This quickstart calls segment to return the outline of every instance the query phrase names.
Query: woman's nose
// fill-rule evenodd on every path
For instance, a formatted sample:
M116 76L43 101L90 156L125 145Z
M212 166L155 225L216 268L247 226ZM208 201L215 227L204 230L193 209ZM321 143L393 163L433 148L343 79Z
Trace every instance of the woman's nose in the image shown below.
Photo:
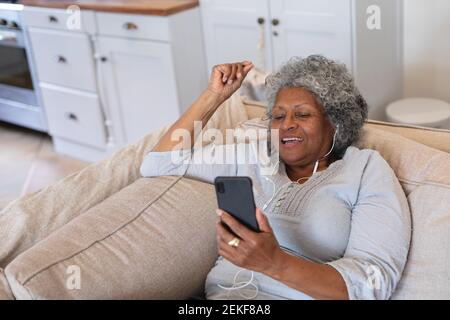
M291 117L286 117L283 122L282 125L282 129L286 131L290 131L296 129L298 127L298 123Z

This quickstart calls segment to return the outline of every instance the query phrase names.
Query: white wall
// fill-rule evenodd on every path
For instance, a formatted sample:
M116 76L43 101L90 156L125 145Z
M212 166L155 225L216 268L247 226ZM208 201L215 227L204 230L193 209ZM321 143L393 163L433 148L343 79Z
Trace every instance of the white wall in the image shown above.
M386 0L355 0L356 36L354 39L355 43L355 53L354 57L356 68L355 79L359 88L369 105L369 118L376 120L386 120L385 113L385 108L390 102L401 99L403 95L403 24L402 16L403 8L402 1ZM381 12L381 30L369 30L367 23L368 18L367 9L374 4L379 5Z
M405 13L404 18L404 95L407 97L421 96L442 99L450 102L450 0L404 0Z

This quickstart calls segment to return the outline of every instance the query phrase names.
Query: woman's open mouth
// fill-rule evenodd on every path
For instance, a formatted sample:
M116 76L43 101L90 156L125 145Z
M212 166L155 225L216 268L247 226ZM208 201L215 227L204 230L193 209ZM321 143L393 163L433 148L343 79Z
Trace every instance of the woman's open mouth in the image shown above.
M287 137L281 139L281 144L286 147L292 147L296 146L300 144L304 141L304 138L300 137Z

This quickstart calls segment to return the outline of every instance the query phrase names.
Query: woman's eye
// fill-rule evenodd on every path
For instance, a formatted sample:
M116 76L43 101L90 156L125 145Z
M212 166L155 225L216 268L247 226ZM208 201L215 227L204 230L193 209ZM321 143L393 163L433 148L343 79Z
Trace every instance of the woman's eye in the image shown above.
M275 120L282 120L284 117L284 115L273 115L272 119L273 118Z
M306 118L310 117L310 114L308 113L297 113L296 116L298 118Z

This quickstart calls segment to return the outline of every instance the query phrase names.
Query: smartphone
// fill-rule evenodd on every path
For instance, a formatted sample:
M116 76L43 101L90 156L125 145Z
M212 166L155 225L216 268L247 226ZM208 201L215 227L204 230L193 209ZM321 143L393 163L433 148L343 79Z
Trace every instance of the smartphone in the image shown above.
M256 207L253 194L252 181L249 177L226 177L218 176L214 181L217 199L219 208L227 212L237 219L241 223L253 231L260 232L260 230L256 218Z

